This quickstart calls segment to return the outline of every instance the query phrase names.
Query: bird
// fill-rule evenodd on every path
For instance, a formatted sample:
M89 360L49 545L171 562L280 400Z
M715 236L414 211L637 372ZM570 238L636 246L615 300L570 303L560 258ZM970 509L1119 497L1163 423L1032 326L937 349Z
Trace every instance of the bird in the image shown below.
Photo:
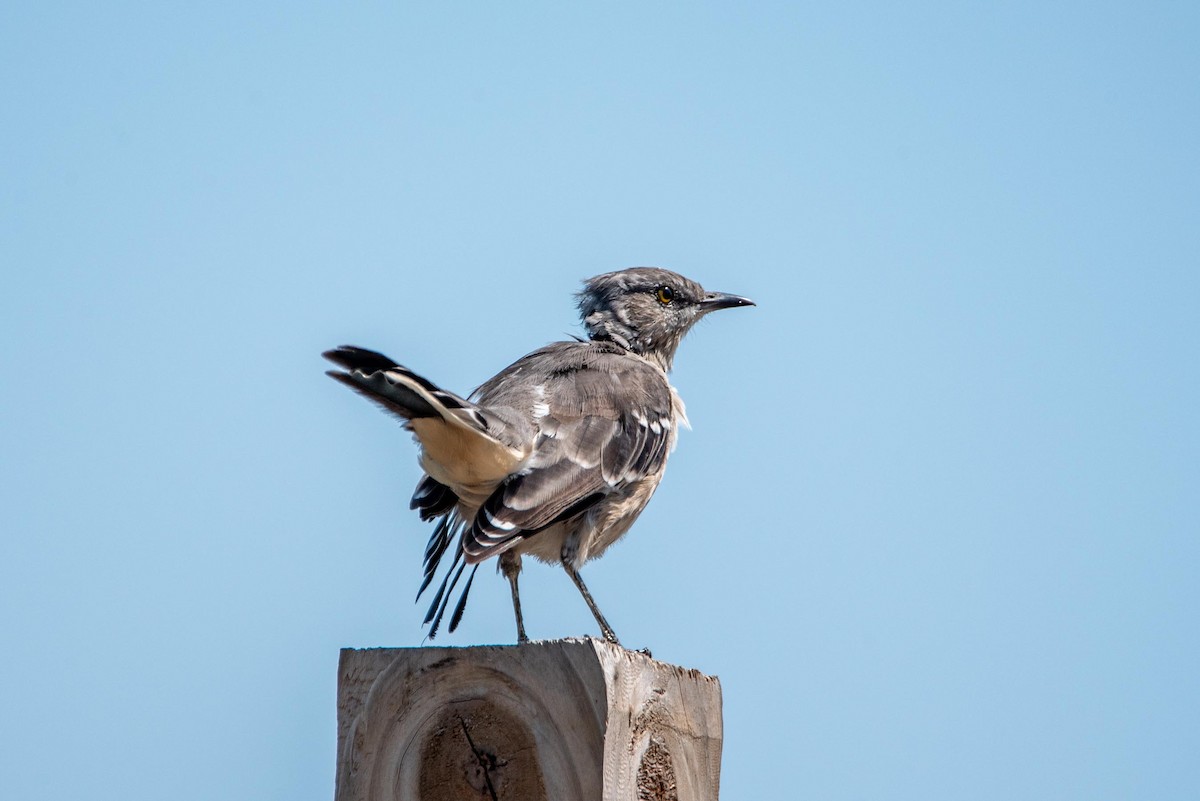
M433 640L465 568L472 567L448 625L452 633L461 621L474 577L480 563L495 557L510 587L519 644L528 642L517 584L524 557L562 566L581 594L607 642L620 643L581 577L580 569L625 535L658 488L680 427L690 427L682 400L668 379L680 340L701 319L712 311L756 305L747 297L705 290L700 284L668 269L636 266L586 279L576 298L586 337L551 343L515 361L464 398L446 390L378 352L346 345L321 354L340 368L326 374L398 417L419 446L422 475L410 504L423 521L437 521L424 554L423 577L417 596L419 601L448 555L450 562L423 622Z

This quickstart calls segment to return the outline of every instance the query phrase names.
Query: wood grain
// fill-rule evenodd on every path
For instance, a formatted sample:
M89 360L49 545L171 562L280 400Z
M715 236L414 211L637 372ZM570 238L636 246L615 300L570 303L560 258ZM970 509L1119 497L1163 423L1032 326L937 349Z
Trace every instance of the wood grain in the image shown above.
M590 638L536 642L518 646L485 646L466 648L346 649L341 652L338 693L338 745L336 801L541 801L717 801L722 741L721 694L718 679Z

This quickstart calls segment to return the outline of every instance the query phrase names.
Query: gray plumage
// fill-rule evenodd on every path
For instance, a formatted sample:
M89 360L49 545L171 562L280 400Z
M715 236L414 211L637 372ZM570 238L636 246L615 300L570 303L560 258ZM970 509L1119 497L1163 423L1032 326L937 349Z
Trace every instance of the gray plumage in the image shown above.
M681 339L698 319L714 310L755 304L743 297L706 291L694 281L660 268L635 268L592 277L577 296L588 340L553 343L518 360L479 387L468 400L444 390L380 354L347 345L323 355L345 370L327 374L401 418L420 444L423 477L410 504L424 520L438 520L426 551L424 577L418 596L428 587L447 553L451 562L425 618L434 637L466 565L474 566L449 621L452 632L461 618L475 571L481 561L496 556L510 584L520 642L526 641L518 589L522 555L562 565L585 599L607 641L618 642L578 573L584 563L599 556L626 532L648 502L661 479L680 426L687 424L684 406L666 377Z

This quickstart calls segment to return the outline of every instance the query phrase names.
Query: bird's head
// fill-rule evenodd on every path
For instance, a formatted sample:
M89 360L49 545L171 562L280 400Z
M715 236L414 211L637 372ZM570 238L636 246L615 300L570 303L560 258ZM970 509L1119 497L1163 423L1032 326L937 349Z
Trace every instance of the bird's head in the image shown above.
M665 370L670 371L677 347L688 330L707 313L720 309L755 305L752 300L734 295L707 291L697 283L669 270L651 267L638 267L596 276L584 282L584 288L577 295L582 319L590 339L611 341L656 362Z

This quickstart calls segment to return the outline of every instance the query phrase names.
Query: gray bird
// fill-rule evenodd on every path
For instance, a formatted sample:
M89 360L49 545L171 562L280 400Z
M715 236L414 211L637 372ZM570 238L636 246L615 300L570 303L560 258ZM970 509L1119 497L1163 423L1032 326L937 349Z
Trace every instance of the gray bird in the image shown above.
M666 269L642 267L599 275L587 281L576 297L588 339L552 343L514 362L463 399L375 352L346 345L322 355L345 370L327 374L399 417L418 443L423 476L410 503L424 521L438 520L426 550L418 599L431 582L443 557L452 548L452 560L424 620L434 638L453 592L467 564L473 567L449 621L450 632L459 625L478 563L494 556L510 584L519 642L527 642L517 584L524 554L563 567L579 590L608 642L619 642L580 576L579 570L624 535L647 504L661 479L680 426L687 426L684 405L667 378L680 340L699 319L714 310L755 305L747 298L705 290L697 283Z

